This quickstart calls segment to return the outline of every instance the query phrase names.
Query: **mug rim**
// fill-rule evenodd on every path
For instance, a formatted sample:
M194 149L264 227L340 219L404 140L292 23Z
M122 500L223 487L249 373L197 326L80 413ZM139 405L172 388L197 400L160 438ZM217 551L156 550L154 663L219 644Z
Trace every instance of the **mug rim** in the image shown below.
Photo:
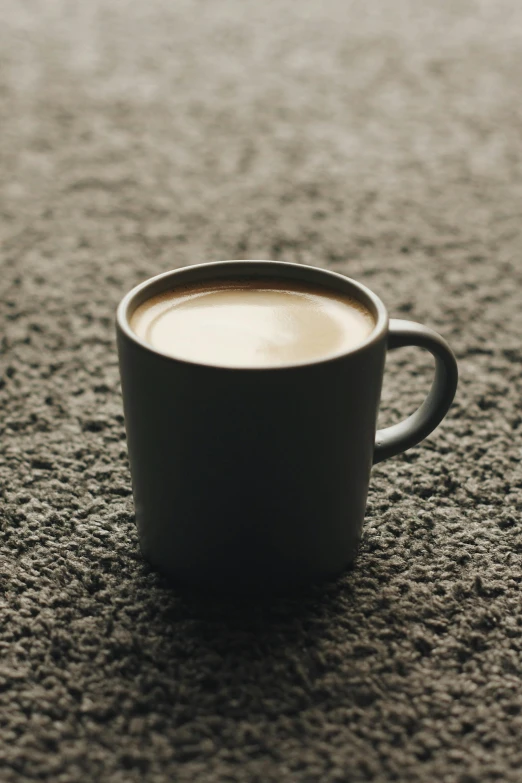
M192 366L218 369L218 370L258 372L280 371L326 364L360 353L381 340L387 333L389 319L386 307L378 295L365 285L347 276L331 270L311 265L261 259L239 259L235 260L219 260L187 265L166 271L148 278L136 285L124 295L116 309L116 322L118 327L126 337L143 349L166 360ZM137 335L130 326L129 311L134 300L139 297L149 288L154 288L160 283L189 270L202 271L216 269L234 268L234 275L241 274L236 266L243 264L246 272L249 265L260 264L267 267L267 277L278 278L277 269L293 269L297 271L310 270L315 274L326 278L324 285L332 290L339 290L339 286L332 285L336 281L344 284L348 283L351 288L362 295L364 305L364 297L371 302L374 308L375 325L369 335L354 347L316 359L292 362L273 366L230 366L175 357L158 349ZM328 287L328 278L333 282ZM305 277L301 282L309 282ZM143 297L143 302L149 297Z

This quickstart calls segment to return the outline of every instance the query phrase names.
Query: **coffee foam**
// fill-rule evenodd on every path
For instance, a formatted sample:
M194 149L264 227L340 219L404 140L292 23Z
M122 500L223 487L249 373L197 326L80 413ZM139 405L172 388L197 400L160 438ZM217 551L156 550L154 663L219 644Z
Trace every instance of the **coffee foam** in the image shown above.
M153 297L141 304L131 316L130 326L137 335L162 353L183 360L219 366L253 368L282 366L317 361L349 351L361 344L371 334L376 322L367 308L356 300L332 289L284 280L256 278L235 278L230 280L215 281L180 287Z

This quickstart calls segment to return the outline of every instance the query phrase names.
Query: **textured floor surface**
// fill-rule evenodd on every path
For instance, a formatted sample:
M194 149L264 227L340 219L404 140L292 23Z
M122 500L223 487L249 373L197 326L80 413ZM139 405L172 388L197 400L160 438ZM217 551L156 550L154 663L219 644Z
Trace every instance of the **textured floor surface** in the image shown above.
M188 781L436 781L440 783L520 782L522 762L521 461L522 205L522 7L517 0L276 1L215 0L3 1L0 31L0 208L3 240L0 261L0 524L0 779L5 783L99 781L113 783ZM124 291L151 274L206 259L269 258L327 266L367 283L385 300L392 315L420 320L441 331L459 355L460 393L445 424L423 444L374 469L363 545L355 569L326 591L255 607L207 604L178 596L143 562L137 549L113 330L113 311ZM390 357L382 405L382 423L391 423L414 409L426 391L432 367L421 351L405 350Z

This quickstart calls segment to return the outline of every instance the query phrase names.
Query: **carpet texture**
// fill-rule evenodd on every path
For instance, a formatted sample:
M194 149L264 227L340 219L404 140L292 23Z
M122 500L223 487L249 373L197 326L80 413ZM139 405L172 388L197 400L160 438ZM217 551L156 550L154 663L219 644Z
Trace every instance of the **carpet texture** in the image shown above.
M1 319L0 779L5 783L99 781L110 783L220 781L437 781L441 783L519 782L522 772L521 452L522 204L522 5L516 0L372 1L204 0L55 0L3 0L0 25ZM458 356L462 382L448 419L426 442L374 469L362 548L354 568L328 589L268 604L228 605L181 597L144 563L137 548L113 328L114 306L129 288L151 274L207 259L268 258L328 267L366 283L385 300L391 315L421 321L442 332ZM389 357L380 424L392 423L412 411L428 388L433 367L423 352L408 348Z

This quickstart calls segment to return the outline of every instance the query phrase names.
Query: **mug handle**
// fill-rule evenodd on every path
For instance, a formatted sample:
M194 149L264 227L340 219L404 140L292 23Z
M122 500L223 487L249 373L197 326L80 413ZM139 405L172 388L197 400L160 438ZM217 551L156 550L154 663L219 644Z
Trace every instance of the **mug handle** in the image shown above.
M405 420L389 427L377 431L373 462L375 464L400 453L417 444L429 435L444 418L454 398L458 381L458 369L454 354L444 339L434 331L423 325L405 320L391 319L389 325L387 350L392 350L407 346L417 346L428 350L435 357L435 376L429 394L421 406Z

